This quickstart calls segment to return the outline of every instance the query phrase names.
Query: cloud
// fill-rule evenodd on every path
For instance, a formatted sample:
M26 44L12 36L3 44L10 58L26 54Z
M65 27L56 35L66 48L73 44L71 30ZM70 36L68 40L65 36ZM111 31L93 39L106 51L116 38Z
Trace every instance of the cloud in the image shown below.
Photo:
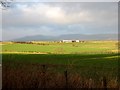
M20 4L16 5L17 9L14 9L13 11L13 9L6 11L3 12L3 15L5 15L3 18L5 24L16 24L14 25L19 24L34 24L49 23L65 24L77 23L86 21L87 22L91 21L91 18L89 18L89 13L85 11L81 11L74 13L69 13L62 8L63 7L54 6L48 5L50 4L36 3L38 4L34 4L30 6L28 6L23 4L23 5ZM9 18L9 22L8 20Z
M14 6L7 10L4 10L2 14L3 15L2 20L3 18L3 28L4 32L3 34L4 36L5 34L4 39L15 38L21 37L29 35L39 35L37 34L46 35L57 35L71 33L71 34L78 33L88 34L89 33L95 34L96 33L117 33L117 29L118 11L117 12L118 8L117 3L96 3L92 2L86 3L77 3L71 2L73 3L68 2L70 3L15 3L12 5Z
M119 2L119 0L88 0L90 1L86 0L14 0L17 2Z

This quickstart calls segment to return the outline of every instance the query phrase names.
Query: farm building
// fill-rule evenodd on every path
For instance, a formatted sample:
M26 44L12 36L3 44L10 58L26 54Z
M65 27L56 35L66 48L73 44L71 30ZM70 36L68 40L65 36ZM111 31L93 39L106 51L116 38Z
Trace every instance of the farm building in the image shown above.
M73 42L81 42L78 40L61 40L60 42L70 43Z
M80 42L80 40L75 40L76 42Z

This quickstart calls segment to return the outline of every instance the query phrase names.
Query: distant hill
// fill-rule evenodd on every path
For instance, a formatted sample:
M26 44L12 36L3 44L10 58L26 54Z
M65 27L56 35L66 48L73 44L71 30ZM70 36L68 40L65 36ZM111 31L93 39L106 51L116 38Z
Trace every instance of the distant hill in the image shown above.
M34 35L36 36L28 36L20 38L13 40L14 41L38 41L42 40L45 41L50 41L54 39L56 37L50 36L38 35Z
M46 36L42 35L28 36L20 38L13 40L11 41L56 41L65 39L69 39L73 40L77 39L82 40L117 40L118 39L118 35L116 34L94 34L90 35L80 34L64 34L66 35L54 36Z

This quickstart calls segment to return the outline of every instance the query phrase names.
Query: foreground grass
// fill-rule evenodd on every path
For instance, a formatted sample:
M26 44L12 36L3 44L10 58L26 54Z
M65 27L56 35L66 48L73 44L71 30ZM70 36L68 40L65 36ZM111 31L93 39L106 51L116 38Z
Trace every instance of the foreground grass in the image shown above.
M3 87L14 87L18 88L22 87L22 88L31 86L32 87L36 87L41 88L42 86L50 88L51 87L59 87L64 88L66 84L65 81L66 83L65 71L69 72L68 73L68 77L67 77L69 81L68 87L79 88L87 88L91 87L96 88L102 88L104 87L102 83L104 82L103 77L105 77L107 81L107 87L111 88L115 88L118 87L118 82L117 84L118 78L118 54L73 54L3 54ZM44 79L41 78L45 77L44 78ZM92 84L90 83L91 81L92 83ZM45 85L45 86L43 85L44 83Z

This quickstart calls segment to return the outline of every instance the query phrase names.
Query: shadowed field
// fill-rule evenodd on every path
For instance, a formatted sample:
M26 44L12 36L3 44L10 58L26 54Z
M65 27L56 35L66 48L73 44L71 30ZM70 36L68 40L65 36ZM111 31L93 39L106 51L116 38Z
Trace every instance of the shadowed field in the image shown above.
M66 88L64 87L71 88L106 88L104 87L111 88L118 88L118 54L98 54L94 55L86 54L77 55L73 54L58 54L60 55L52 54L7 54L3 54L3 88L9 88L13 87L18 88L29 88L27 87L36 88ZM67 72L67 77L66 75ZM67 79L67 84L66 82Z

